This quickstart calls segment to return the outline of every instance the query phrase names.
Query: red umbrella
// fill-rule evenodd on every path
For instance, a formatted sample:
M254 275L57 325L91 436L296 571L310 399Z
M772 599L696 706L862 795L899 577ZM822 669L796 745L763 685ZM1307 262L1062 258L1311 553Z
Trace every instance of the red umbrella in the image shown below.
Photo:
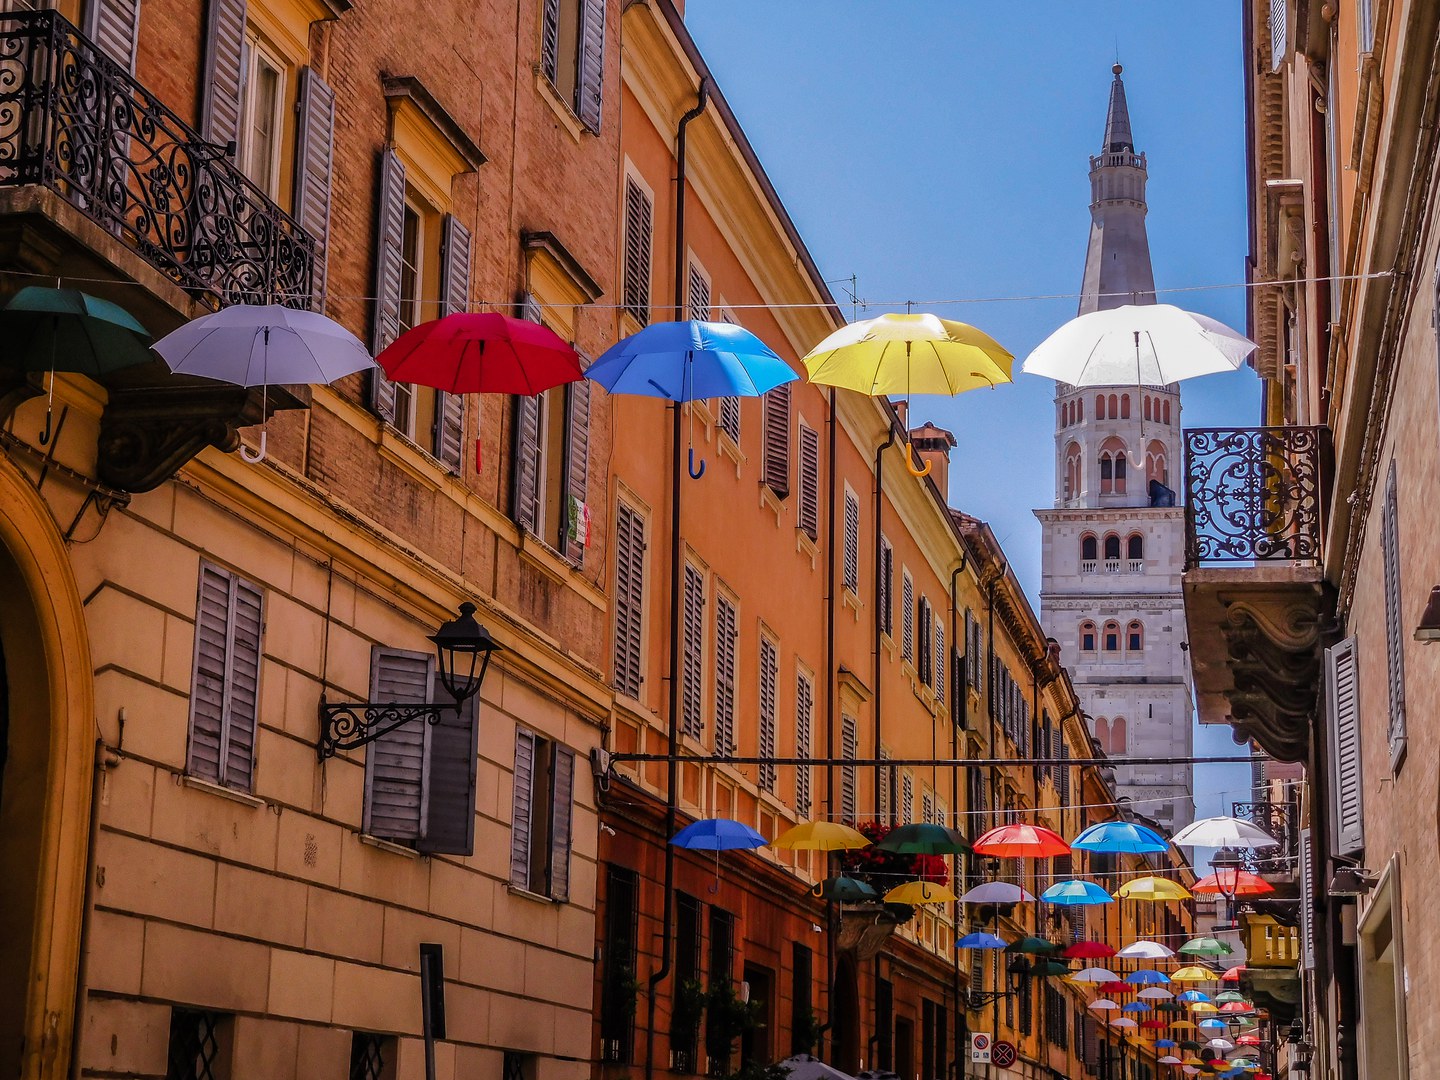
M412 328L387 347L376 359L392 381L429 386L450 393L503 393L534 395L561 384L583 379L577 352L546 326L493 312L475 313L460 312Z
M1065 958L1095 959L1113 957L1117 951L1111 946L1103 942L1093 941L1080 941L1066 947L1061 954Z
M1168 1027L1168 1021L1161 1019L1152 1019L1141 1022L1141 1029L1159 1030Z
M1253 1011L1254 1006L1247 1002L1228 1002L1220 1006L1219 1011L1223 1013L1247 1013Z
M1239 981L1241 977L1241 973L1247 969L1244 964L1231 967L1226 970L1221 977L1223 981Z
M1275 888L1258 875L1246 870L1226 868L1205 876L1198 881L1191 887L1191 891L1198 894L1206 893L1230 896L1251 896L1274 892Z
M1096 991L1103 996L1131 995L1137 992L1138 987L1130 984L1116 981L1102 984L1096 987Z
M1070 854L1071 849L1068 843L1058 834L1044 827L1022 823L1016 823L991 829L976 840L973 845L973 851L978 855L1006 858L1040 858Z

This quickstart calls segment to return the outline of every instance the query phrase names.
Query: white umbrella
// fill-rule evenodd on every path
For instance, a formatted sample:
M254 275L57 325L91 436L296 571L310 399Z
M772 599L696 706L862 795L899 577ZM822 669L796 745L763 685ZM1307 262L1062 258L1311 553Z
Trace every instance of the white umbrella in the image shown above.
M1036 900L1033 895L1021 887L1007 882L986 882L976 886L959 897L959 901L965 903L981 903L1004 904Z
M1121 1017L1114 1020L1110 1021L1110 1026L1116 1028L1138 1028L1138 1022L1129 1017Z
M1235 1044L1223 1038L1215 1038L1208 1041L1206 1045L1215 1049L1224 1051L1234 1049Z
M366 347L345 328L322 314L275 305L238 305L189 321L153 345L174 373L203 377L243 387L327 383L375 365ZM241 450L247 461L260 461L265 455L265 433L262 429L260 451L253 456Z
M1173 950L1158 942L1146 940L1139 940L1126 946L1117 952L1117 957L1128 959L1161 959L1171 957L1175 955Z
M1075 386L1118 385L1164 385L1193 377L1238 369L1256 348L1256 344L1217 320L1167 304L1127 305L1089 313L1068 321L1032 351L1023 364L1024 372L1045 376Z
M1119 1011L1122 1007L1116 1002L1107 998L1100 998L1091 1003L1089 1008L1096 1011Z
M1172 1054L1168 1054L1157 1059L1159 1064L1180 1064L1182 1059Z
M1234 847L1259 848L1280 846L1280 842L1255 825L1237 818L1220 816L1198 820L1187 826L1173 837L1172 842L1178 846L1207 847Z
M1143 988L1137 995L1138 998L1149 1000L1165 1000L1174 998L1175 994L1163 986L1156 985Z
M1102 983L1119 981L1119 977L1108 969L1096 966L1092 966L1083 969L1070 977L1071 982L1089 982Z

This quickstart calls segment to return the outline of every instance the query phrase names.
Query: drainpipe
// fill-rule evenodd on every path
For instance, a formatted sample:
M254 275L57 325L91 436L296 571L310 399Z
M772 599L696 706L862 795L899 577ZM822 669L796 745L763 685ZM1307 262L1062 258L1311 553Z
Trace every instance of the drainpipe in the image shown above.
M962 1074L967 1008L961 993L959 950L952 946L952 988L955 1005L953 1060L956 1076ZM966 678L962 668L958 684L949 687L951 708L957 712L950 724L952 736L951 758L956 761L959 757L959 737L960 725L954 720L964 720L968 691ZM967 564L966 554L962 545L960 563L952 571L950 582L950 654L954 655L958 639L958 581ZM951 806L957 815L956 824L960 819L959 770L951 768ZM952 904L952 932L958 936L961 926L961 906L958 900ZM969 856L956 856L955 865L958 872ZM944 660L948 668L952 661L948 655ZM957 896L963 891L955 888ZM959 881L952 881L952 885L958 885Z
M681 519L682 469L680 447L683 434L681 402L672 402L671 550L670 555L670 632L668 674L668 743L666 820L664 852L664 886L660 967L650 975L647 1003L645 1080L653 1080L656 997L658 986L671 974L674 903L675 848L667 842L677 829L678 754L680 695L679 681L682 571ZM676 139L677 172L676 179L674 308L678 319L684 303L686 127L706 108L709 96L708 80L702 80L695 105L680 118Z
M1000 574L992 578L987 589L987 630L986 659L989 677L985 681L985 703L989 719L990 756L998 759L996 719L994 705L995 659L994 628L994 597L996 584L1004 575L1004 566L1002 562ZM991 805L998 807L999 779L999 767L991 766ZM992 1002L992 1032L999 1032L999 997ZM999 980L1003 977L1008 979L1008 975L999 971L1000 957L996 955L995 989L999 989ZM986 1077L991 1076L991 1066L986 1064Z
M88 992L88 951L94 906L94 890L96 874L92 866L86 877L82 903L82 918L78 946L78 963L70 1047L69 1076L74 1080L81 1076L80 1051ZM120 754L106 745L103 739L96 739L94 754L94 770L89 814L87 858L93 862L98 842L100 811L106 772L120 763ZM123 743L123 713L122 709L121 738Z
M873 605L873 742L875 759L879 760L882 737L882 717L881 686L883 670L882 656L884 627L884 613L879 602L885 570L882 551L883 513L883 463L885 451L896 444L896 428L891 424L888 428L887 439L876 448L874 459L875 480L873 505L874 567L872 596L876 599ZM880 821L882 784L889 784L885 767L877 764L874 770L874 806L876 822ZM873 960L875 985L877 989L881 978L881 957L878 952ZM886 1067L893 1068L893 1035L884 1040L890 1046ZM877 1018L876 1033L871 1042L881 1039ZM876 1054L871 1054L872 1064L878 1061Z
M837 430L836 414L837 390L831 387L828 396L829 426L827 456L828 501L826 533L826 685L825 694L827 763L825 767L827 820L835 821L834 775L835 737L834 715L836 672L835 668L836 560L835 550ZM834 985L836 970L836 940L839 917L835 902L826 900L826 1020L819 1030L818 1048L823 1050L825 1035L831 1031L834 1021ZM826 871L828 876L833 855L826 853Z

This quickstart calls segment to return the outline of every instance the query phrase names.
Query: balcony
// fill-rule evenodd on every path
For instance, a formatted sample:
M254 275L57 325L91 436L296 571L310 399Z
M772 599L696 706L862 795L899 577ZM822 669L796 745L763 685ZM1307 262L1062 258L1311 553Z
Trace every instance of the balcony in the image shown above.
M1201 722L1230 724L1239 743L1254 739L1273 757L1286 761L1303 760L1308 754L1310 718L1319 674L1321 628L1334 603L1321 568L1330 452L1328 429L1315 426L1185 430L1186 569L1183 584L1189 644Z
M1256 825L1280 842L1279 847L1259 849L1239 849L1236 853L1245 869L1265 877L1283 893L1285 885L1295 885L1299 851L1298 807L1294 801L1281 802L1232 802L1232 816Z

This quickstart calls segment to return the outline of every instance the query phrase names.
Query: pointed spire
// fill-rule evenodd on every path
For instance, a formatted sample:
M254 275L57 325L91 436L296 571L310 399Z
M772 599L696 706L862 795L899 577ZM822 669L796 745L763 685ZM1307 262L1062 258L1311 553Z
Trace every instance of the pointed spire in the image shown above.
M1134 152L1134 144L1124 86L1121 76L1123 67L1117 60L1112 69L1115 78L1112 83L1102 152L1108 153Z

